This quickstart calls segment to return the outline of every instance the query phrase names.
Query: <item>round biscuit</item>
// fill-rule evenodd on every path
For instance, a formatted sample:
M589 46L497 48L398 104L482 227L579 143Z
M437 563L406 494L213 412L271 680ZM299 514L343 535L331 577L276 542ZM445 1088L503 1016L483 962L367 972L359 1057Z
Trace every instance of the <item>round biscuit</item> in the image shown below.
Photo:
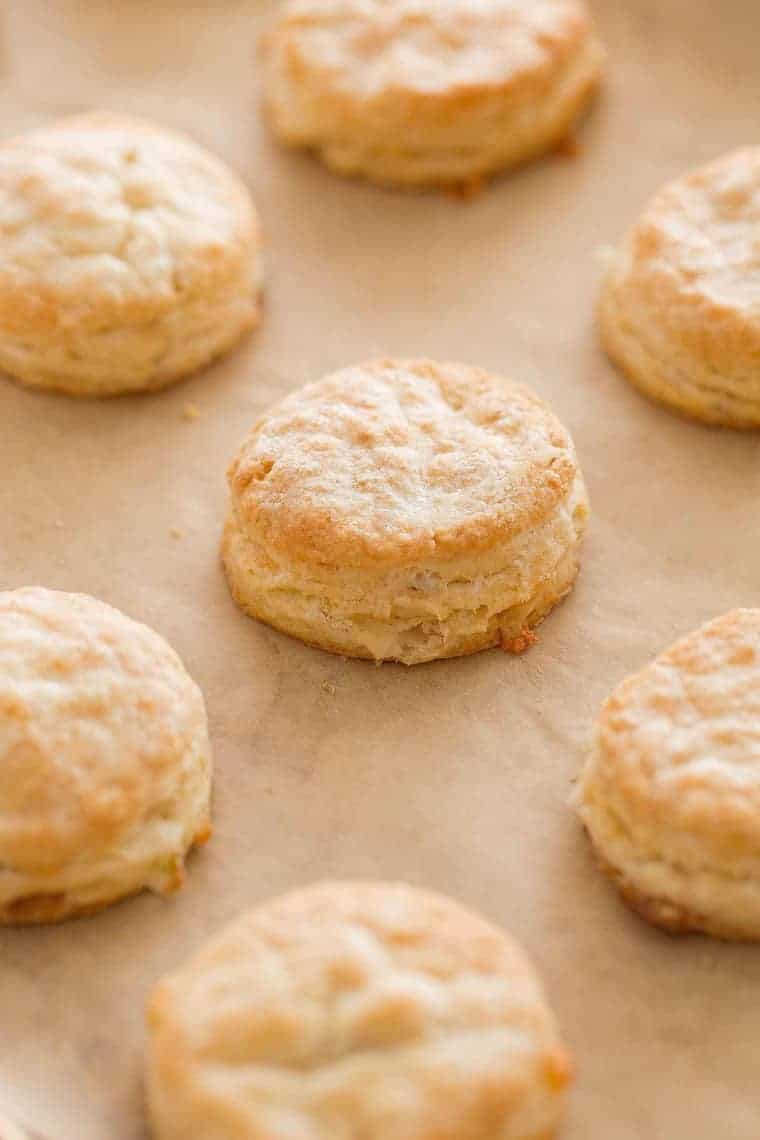
M710 622L677 643L640 672L623 680L603 706L590 756L584 768L577 793L578 810L602 864L629 903L648 921L674 932L701 931L726 938L760 939L760 609L735 610Z
M496 645L519 649L531 640L530 631L573 586L589 506L571 438L545 404L526 388L474 367L423 360L384 359L345 369L305 387L266 412L254 426L229 471L230 509L221 552L234 599L251 615L318 647L343 655L411 664L474 652Z
M102 112L69 118L0 144L0 370L28 386L62 391L73 395L102 396L161 388L197 370L234 346L259 321L261 272L259 222L248 191L223 163L186 137L136 119Z
M185 852L208 837L211 755L203 697L174 652L158 634L92 597L31 587L0 593L0 923L17 924L54 921L91 912L146 887L166 894L182 885Z
M522 951L507 935L447 898L399 884L323 883L274 900L229 925L179 971L159 982L150 1001L147 1082L150 1113L155 1140L185 1140L192 1135L224 1140L487 1140L550 1140L563 1113L570 1066L539 981Z
M760 147L737 150L667 185L654 197L610 266L602 290L599 313L602 339L609 356L641 392L678 412L707 423L738 428L758 428L760 420Z
M408 187L468 184L500 168L517 165L553 147L565 137L599 83L603 55L583 0L293 0L282 8L265 42L265 106L275 134L286 144L313 149L329 167L342 174Z

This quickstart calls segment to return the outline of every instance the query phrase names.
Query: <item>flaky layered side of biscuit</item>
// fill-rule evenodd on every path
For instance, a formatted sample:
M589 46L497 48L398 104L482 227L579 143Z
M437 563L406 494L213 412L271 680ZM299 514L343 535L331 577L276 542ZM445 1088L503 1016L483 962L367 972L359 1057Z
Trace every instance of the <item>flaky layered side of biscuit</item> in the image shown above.
M209 742L205 726L200 726L185 754L174 785L167 784L166 799L134 823L112 848L104 848L94 859L90 851L64 864L33 868L0 860L0 924L22 924L56 922L74 916L92 914L113 903L145 889L164 895L171 894L183 886L185 859L193 845L205 843L210 833L209 786L211 777Z
M486 555L422 561L408 567L375 570L348 566L328 575L318 566L284 560L277 552L249 539L233 512L226 524L223 543L224 563L235 600L251 615L283 631L335 653L373 660L397 660L409 666L439 658L463 655L501 644L506 648L538 624L571 589L579 568L579 549L589 510L582 477L578 475L570 492L543 524L494 546Z
M104 396L161 389L204 367L235 346L243 335L257 326L261 313L256 299L260 286L259 269L255 264L243 265L229 282L209 295L177 297L176 304L161 314L162 305L157 304L156 315L146 320L119 320L93 331L74 319L34 329L26 326L22 335L0 325L0 369L30 387L61 391L71 395Z
M704 932L728 939L760 940L760 851L752 864L735 872L729 867L707 863L697 841L694 845L694 857L686 862L681 853L669 854L665 822L665 834L640 833L630 820L625 805L599 772L603 764L597 742L588 760L578 793L577 808L598 856L601 867L617 888L625 902L645 920L672 933Z
M276 134L288 145L313 149L328 167L346 177L364 177L379 184L415 188L457 185L530 161L564 140L600 83L603 54L597 42L590 42L561 68L539 102L534 88L528 85L523 91L484 92L477 100L461 94L459 105L453 96L432 115L410 99L410 107L397 124L379 125L358 132L353 115L346 115L345 123L321 122L318 101L314 107L303 107L303 94L280 84L267 103Z
M656 293L647 288L647 283L638 281L632 264L630 250L620 254L608 273L599 303L599 317L602 342L609 356L644 395L689 417L710 424L750 430L760 426L760 369L749 353L731 353L730 340L726 344L726 352L707 355L704 350L709 341L706 334L710 319L706 317L700 345L696 328L693 336L685 336L683 330L670 320L668 306L658 305Z

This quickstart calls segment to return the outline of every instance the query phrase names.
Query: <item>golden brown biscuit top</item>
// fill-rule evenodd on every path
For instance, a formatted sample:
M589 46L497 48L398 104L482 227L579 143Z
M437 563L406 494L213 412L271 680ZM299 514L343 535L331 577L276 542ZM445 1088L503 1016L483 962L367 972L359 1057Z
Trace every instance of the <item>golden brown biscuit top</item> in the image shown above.
M332 565L386 562L394 566L476 552L543 522L570 492L577 470L570 436L542 401L524 387L474 367L421 360L381 360L345 369L298 391L264 414L254 427L229 471L233 510L243 531L277 556Z
M0 144L0 324L9 330L83 322L97 329L117 319L152 319L176 305L180 296L190 297L238 274L257 232L257 217L246 189L222 163L185 137L135 119L101 113L72 117Z
M726 351L735 352L737 345L732 343L732 330L741 325L742 333L751 335L756 348L760 351L760 147L737 150L664 187L654 198L634 230L631 246L631 269L637 279L649 286L651 301L663 303L662 319L672 323L681 321L694 326L695 336L708 321L723 338Z
M690 867L703 864L737 874L760 860L760 609L735 610L706 624L619 685L605 705L600 718L598 763L601 788L611 789L615 798L607 806L620 814L620 826L634 829L641 845L650 838L653 849L667 846L667 857Z
M499 1124L534 1082L552 1096L567 1082L567 1063L558 1043L556 1027L532 968L512 939L448 899L398 884L323 883L270 902L231 924L184 967L158 985L151 1002L150 1021L164 1078L193 1083L193 1100L201 1112L206 1099L223 1097L241 1135L330 1135L329 1122L341 1122L342 1135L393 1135L392 1116L402 1108L409 1138L440 1134L431 1126L447 1097L452 1118L483 1124L488 1105Z
M293 0L284 10L274 29L273 40L286 50L288 67L305 82L319 80L325 96L328 91L371 99L384 92L399 97L405 92L423 95L481 90L519 83L574 47L589 33L589 20L583 0Z
M158 634L93 598L35 588L0 593L0 864L19 871L50 872L71 861L95 859L132 832L153 812L169 814L181 778L182 760L206 725L202 696L173 651Z

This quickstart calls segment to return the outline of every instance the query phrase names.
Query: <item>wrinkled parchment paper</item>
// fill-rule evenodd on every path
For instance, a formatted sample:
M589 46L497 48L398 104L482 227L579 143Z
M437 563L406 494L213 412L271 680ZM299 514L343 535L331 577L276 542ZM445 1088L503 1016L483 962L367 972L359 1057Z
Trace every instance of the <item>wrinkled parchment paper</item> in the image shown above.
M246 0L8 0L3 9L0 129L5 136L65 113L96 107L144 114L186 130L237 166L255 192L266 228L269 267L265 324L239 352L214 369L162 395L97 403L27 392L0 380L0 586L41 585L91 592L154 626L175 645L206 694L216 753L215 837L190 863L187 889L172 902L145 895L91 919L58 927L0 932L0 1101L53 1140L145 1140L140 1081L143 1001L151 983L238 911L283 890L323 876L366 876L409 880L450 893L513 930L539 963L578 1066L565 1140L756 1140L760 1134L760 949L662 937L628 914L597 871L567 801L597 707L613 683L706 618L739 604L760 605L760 438L694 427L645 402L617 377L597 348L592 316L603 246L616 240L660 182L735 145L758 141L760 12L754 0L597 0L596 12L610 51L610 82L573 158L554 157L496 183L473 202L395 194L337 180L309 159L277 150L259 121L254 44L272 6ZM228 596L216 551L226 498L224 468L260 409L307 380L377 352L432 355L479 363L528 382L547 398L575 434L594 512L578 587L540 631L540 643L521 659L494 652L416 669L348 662L308 649L242 617ZM187 403L198 405L199 419L182 416Z

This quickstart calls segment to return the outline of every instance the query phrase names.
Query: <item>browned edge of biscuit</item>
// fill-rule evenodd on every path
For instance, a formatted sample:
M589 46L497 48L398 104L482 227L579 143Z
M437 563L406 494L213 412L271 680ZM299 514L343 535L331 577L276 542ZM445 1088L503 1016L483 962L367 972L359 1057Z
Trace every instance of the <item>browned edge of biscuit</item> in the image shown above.
M433 177L413 182L371 176L362 171L338 171L339 176L349 181L370 183L378 187L411 195L439 193L466 203L480 196L489 184L540 160L566 156L570 150L575 157L580 151L575 137L588 116L603 85L604 75L601 67L598 73L590 76L577 90L555 130L520 156L506 162L490 162L474 169L466 177L438 178ZM324 161L321 143L306 143L295 147L288 143L286 148L298 150L320 161ZM262 105L265 111L267 107L266 96L262 96ZM331 169L330 163L326 161L325 166Z
M60 922L70 918L87 917L94 915L136 893L132 891L125 895L100 901L83 906L77 906L71 903L65 891L34 894L17 899L0 907L0 925L13 926L52 924Z
M690 909L668 898L648 895L630 882L623 872L602 856L595 846L587 828L584 828L591 844L597 863L602 871L615 887L621 899L630 910L650 925L674 937L680 937L693 934L703 934L723 940L753 942L760 940L760 934L754 935L726 926L704 914Z
M90 917L147 889L143 886L138 886L123 893L85 905L74 905L65 891L38 893L22 897L0 906L0 926L16 926L54 924L70 919ZM171 880L163 892L164 897L181 890L185 882L184 859L178 856ZM211 838L212 830L209 820L203 822L186 852L186 857L196 847L204 845Z
M162 391L197 376L232 354L242 346L247 337L259 328L263 319L263 291L253 297L252 307L247 321L226 344L220 346L202 362L189 369L180 368L158 379L152 379L139 387L108 387L95 391L79 387L67 381L62 383L51 382L39 383L31 381L17 374L0 370L0 379L14 383L18 387L54 397L63 395L83 402L101 400L106 401L145 397Z

